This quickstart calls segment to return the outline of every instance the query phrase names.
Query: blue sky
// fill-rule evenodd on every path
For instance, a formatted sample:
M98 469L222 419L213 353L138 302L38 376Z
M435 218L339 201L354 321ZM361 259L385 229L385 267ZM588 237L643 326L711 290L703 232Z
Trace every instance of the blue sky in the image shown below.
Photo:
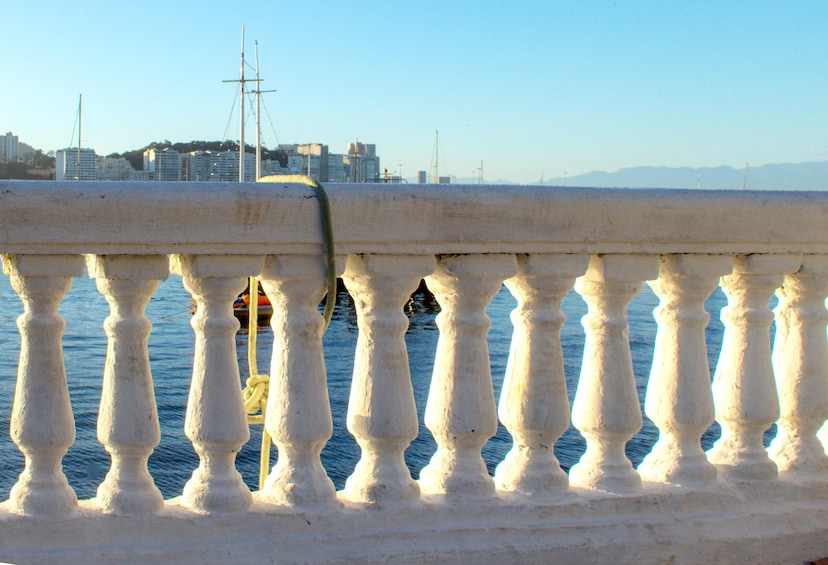
M484 179L525 182L640 165L697 167L828 160L828 5L827 1L745 2L456 1L266 2L167 2L4 2L0 127L39 149L56 150L71 143L79 93L84 97L83 144L105 154L143 147L151 141L238 138L238 115L231 116L236 87L221 81L238 77L241 28L245 26L248 61L253 64L254 40L258 40L263 89L278 89L265 97L264 144L322 142L340 154L353 139L376 144L384 167L408 177L429 168L438 129L440 174L471 178L483 161Z

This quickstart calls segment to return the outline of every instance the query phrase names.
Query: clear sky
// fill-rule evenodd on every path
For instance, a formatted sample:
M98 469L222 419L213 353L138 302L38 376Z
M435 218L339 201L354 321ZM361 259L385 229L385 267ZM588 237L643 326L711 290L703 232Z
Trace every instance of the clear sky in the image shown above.
M232 113L237 87L221 80L238 78L242 25L246 28L248 62L254 64L254 40L258 40L262 88L278 90L265 96L264 144L321 142L339 154L355 139L376 145L384 167L410 178L429 167L438 130L440 174L471 178L483 161L484 180L525 182L640 165L697 167L828 160L828 1L576 1L532 0L430 1L365 0L359 1L164 2L6 1L2 3L0 130L14 132L23 142L47 151L71 145L79 94L83 93L83 144L103 154L140 148L153 141L238 139L238 117Z

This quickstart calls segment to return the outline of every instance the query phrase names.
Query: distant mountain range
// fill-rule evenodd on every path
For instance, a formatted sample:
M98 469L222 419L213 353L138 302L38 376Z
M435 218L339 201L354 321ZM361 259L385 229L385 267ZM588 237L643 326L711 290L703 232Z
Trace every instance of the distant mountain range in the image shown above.
M667 167L635 167L621 169L615 172L596 171L566 178L560 177L545 181L543 185L581 187L665 188L706 189L742 189L747 184L748 189L759 190L828 190L828 161L790 164L771 164L755 167L748 167L746 183L746 169L735 169L729 166L696 168L686 167L675 168Z

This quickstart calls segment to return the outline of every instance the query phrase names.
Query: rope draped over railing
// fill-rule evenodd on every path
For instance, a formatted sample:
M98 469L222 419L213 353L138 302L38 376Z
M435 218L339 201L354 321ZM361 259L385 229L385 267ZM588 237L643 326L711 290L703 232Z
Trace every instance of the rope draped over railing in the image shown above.
M249 377L246 381L243 391L244 405L248 418L248 423L252 425L264 425L270 379L269 375L259 373L257 361L258 308L259 284L258 277L252 276L249 280L248 355ZM335 246L329 200L324 188L316 181L310 177L301 175L262 177L259 182L303 183L312 188L319 203L320 223L322 227L322 236L325 248L327 289L323 314L324 324L323 333L328 329L336 303L336 288ZM263 489L269 470L269 461L272 439L263 426L260 453L259 489Z

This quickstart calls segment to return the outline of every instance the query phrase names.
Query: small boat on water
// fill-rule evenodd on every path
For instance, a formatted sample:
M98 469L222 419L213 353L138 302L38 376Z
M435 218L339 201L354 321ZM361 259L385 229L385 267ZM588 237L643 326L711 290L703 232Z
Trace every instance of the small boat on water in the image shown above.
M233 308L233 315L242 322L249 320L250 312L250 304L251 296L248 288L234 301ZM257 304L258 322L267 322L271 317L273 309L270 301L259 284Z

